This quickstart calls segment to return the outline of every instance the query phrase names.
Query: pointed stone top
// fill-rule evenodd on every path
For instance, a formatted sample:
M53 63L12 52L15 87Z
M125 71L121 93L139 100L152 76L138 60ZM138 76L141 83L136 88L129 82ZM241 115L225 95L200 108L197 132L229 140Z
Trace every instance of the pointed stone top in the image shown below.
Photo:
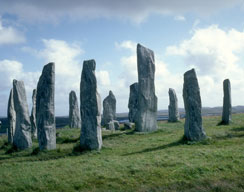
M184 73L184 80L188 82L189 80L189 82L193 80L196 80L197 78L197 76L194 68Z
M55 63L53 62L51 62L47 64L43 67L43 71L45 71L49 69L49 70L53 70L54 72L55 67Z
M147 48L144 46L138 43L137 46L137 52L138 52L144 55L146 52L150 52L148 53L153 54L153 51L151 49Z
M75 94L75 92L76 91L72 90L70 91L70 95L73 94Z
M84 70L89 70L94 71L96 68L96 63L94 59L90 59L92 60L86 60L83 62L83 66Z
M113 92L110 90L109 92L109 96L114 96Z

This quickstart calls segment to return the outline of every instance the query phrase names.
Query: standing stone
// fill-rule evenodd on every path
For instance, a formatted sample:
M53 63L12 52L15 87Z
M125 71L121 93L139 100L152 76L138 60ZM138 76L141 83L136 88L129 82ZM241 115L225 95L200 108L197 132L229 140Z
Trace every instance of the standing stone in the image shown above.
M12 144L13 143L13 139L15 131L16 123L16 113L14 107L14 106L13 89L11 89L8 102L8 108L7 112L8 124L8 128L7 132L8 138L8 143Z
M155 86L154 82L155 74L155 67L154 54L151 50L146 48L139 44L137 46L137 57L138 79L138 109L137 116L135 124L136 128L136 131L143 132L149 132L157 130L157 98L155 94Z
M40 150L44 150L45 149L49 150L57 148L56 147L56 135L55 114L55 105L54 101L55 89L55 65L54 63L50 63L44 66L44 67L37 86L36 105L36 110L37 124L38 132L37 130L39 146Z
M135 84L130 85L130 93L128 106L129 110L129 115L128 113L129 121L131 122L135 122L136 118L136 116L138 108L138 83L133 83Z
M170 88L169 89L169 99L170 103L168 107L168 117L169 115L168 121L171 122L175 122L179 121L179 115L178 104L178 100L174 89Z
M37 93L36 89L33 90L32 99L32 107L30 121L31 119L31 132L33 137L36 138L37 138L37 133L36 118L36 97Z
M13 80L13 92L14 108L16 112L16 126L13 139L13 143L17 148L21 150L32 147L31 132L31 127L29 113L25 88L24 83L25 82L21 81Z
M101 99L99 94L97 91L97 82L95 74L95 69L96 65L95 60L86 60L88 61L84 61L83 66L81 77L80 88L80 98L81 124L81 128L80 145L82 149L94 150L95 149L99 150L102 146L101 120Z
M202 107L201 103L200 90L195 70L193 69L188 71L184 74L183 99L184 98L185 113L186 117L185 116L184 134L187 140L193 141L197 141L202 140L206 138L206 135L202 126L202 120L201 111Z
M109 95L103 100L103 112L102 125L104 126L111 121L115 120L116 118L116 99L112 91L109 91Z
M232 112L231 95L231 86L230 81L229 79L225 79L223 83L223 89L224 93L223 104L222 121L221 124L223 124L228 125L231 121Z
M69 124L70 128L81 128L81 123L80 112L79 110L77 97L75 92L73 91L71 91L69 95Z
M106 124L106 129L108 130L115 131L115 125L113 121L111 121Z

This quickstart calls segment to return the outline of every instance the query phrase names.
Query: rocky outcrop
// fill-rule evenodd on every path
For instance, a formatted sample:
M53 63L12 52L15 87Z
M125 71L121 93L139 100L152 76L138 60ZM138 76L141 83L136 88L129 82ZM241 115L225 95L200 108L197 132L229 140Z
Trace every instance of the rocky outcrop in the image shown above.
M80 88L80 102L81 120L82 124L81 128L80 145L81 148L87 150L97 150L101 149L102 145L101 121L101 99L99 94L97 91L97 82L95 74L95 69L96 65L95 60L86 60L88 61L84 61L83 66L81 77Z
M54 63L50 63L46 65L45 65L43 69L42 73L39 79L37 87L36 104L36 110L37 124L38 132L37 130L39 146L40 150L44 150L45 149L49 150L57 148L56 147L56 135L55 114L55 105L54 101L55 91L55 65Z

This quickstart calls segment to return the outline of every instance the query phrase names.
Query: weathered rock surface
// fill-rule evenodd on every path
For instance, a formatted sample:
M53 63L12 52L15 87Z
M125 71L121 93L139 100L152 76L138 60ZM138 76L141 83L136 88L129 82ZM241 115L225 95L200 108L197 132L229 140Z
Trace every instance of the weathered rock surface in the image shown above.
M113 120L114 124L115 130L120 130L120 126L119 121L114 120L114 122Z
M200 90L195 70L193 69L188 71L184 74L183 99L184 98L185 113L186 117L185 116L184 134L187 140L193 141L197 141L202 140L206 138L206 133L205 135L204 129L202 125L202 120L201 111L202 107L200 94Z
M79 110L77 97L75 91L71 91L69 95L69 124L70 128L81 128L81 121L80 112Z
M133 123L127 122L125 122L124 125L124 129L127 130L128 129L132 129L133 125Z
M115 122L111 121L110 122L106 124L106 129L113 131L115 131L115 128L114 123Z
M137 57L138 79L138 107L137 116L135 124L136 128L136 131L143 132L149 132L157 130L157 98L155 94L155 86L154 82L155 76L155 66L154 55L153 51L142 46L142 45L138 44L137 47Z
M223 83L223 89L224 93L223 104L222 121L221 123L226 125L230 124L232 115L232 111L231 96L231 86L230 81L229 79L225 79Z
M135 84L130 85L130 92L129 101L128 105L129 111L128 117L130 122L135 122L138 108L138 83L133 83Z
M21 81L13 80L13 91L14 107L16 114L16 126L13 139L13 143L17 148L21 150L32 147L31 131L31 127L29 115L26 93L24 83L25 82Z
M55 105L54 101L55 89L55 65L54 63L50 63L44 66L44 67L37 86L36 105L36 112L37 124L38 132L37 130L39 146L40 150L44 150L45 149L49 150L57 148L56 147L56 135L55 114Z
M80 145L82 149L94 150L98 150L101 149L102 145L101 121L101 99L99 94L97 91L97 82L95 74L95 69L96 65L95 60L86 60L88 61L84 61L83 66L81 77L80 88L80 102L81 120L82 124L81 128Z
M170 103L168 107L168 117L169 115L168 121L171 122L175 122L179 121L179 115L178 104L178 100L174 89L170 88L169 89L169 99Z
M31 123L31 132L33 137L36 138L37 138L37 132L36 117L36 100L37 90L35 89L33 90L32 99L32 107L30 119Z
M103 126L110 122L111 121L115 120L116 118L116 99L112 91L109 91L109 95L103 100L103 111L102 126Z
M13 89L11 89L8 102L8 109L7 111L8 125L7 133L8 137L8 143L13 143L13 139L15 131L16 123L16 113L14 107L14 106Z

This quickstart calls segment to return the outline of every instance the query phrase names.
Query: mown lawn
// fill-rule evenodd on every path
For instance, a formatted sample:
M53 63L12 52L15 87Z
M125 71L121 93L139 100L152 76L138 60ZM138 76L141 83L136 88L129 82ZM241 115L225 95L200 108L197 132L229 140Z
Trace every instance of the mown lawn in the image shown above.
M237 114L233 116L233 123L229 126L216 126L221 117L207 117L203 119L204 127L209 139L200 143L186 142L182 139L184 122L174 123L160 122L158 131L153 133L143 134L136 133L132 131L117 131L113 133L109 131L103 131L103 148L100 152L96 151L88 152L81 152L77 151L77 147L79 140L80 129L64 129L58 130L57 145L57 150L40 152L37 149L37 142L35 141L32 149L26 151L18 152L14 151L10 146L6 145L6 136L0 136L0 191L86 191L188 191L244 191L244 114Z

